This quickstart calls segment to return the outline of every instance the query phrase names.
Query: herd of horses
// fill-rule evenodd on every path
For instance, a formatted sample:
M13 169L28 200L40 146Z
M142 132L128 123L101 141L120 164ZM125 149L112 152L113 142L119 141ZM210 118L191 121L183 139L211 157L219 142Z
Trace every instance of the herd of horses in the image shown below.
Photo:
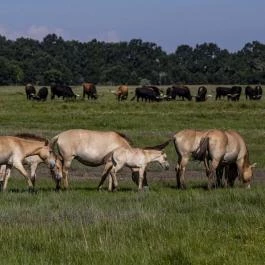
M53 137L50 141L42 137L30 134L21 134L13 136L0 136L1 189L6 190L8 181L12 167L16 168L25 178L28 184L29 190L33 190L35 186L36 174L37 166L41 163L45 163L50 170L52 178L55 179L56 189L67 189L69 185L68 181L69 175L69 170L74 159L85 165L94 167L105 165L98 187L100 190L107 176L109 181L108 188L109 191L114 191L118 188L117 172L125 166L131 169L132 179L138 186L138 190L143 190L144 186L148 186L146 172L147 165L152 162L157 162L165 169L169 169L169 164L166 153L164 149L172 142L175 148L178 158L176 166L176 183L178 188L185 189L185 173L188 162L190 158L200 161L204 163L206 175L208 179L208 189L221 185L228 186L233 186L236 178L242 181L249 188L253 175L253 169L256 164L250 164L249 157L249 153L245 142L242 136L236 131L226 131L214 129L201 131L189 129L178 132L172 137L163 143L155 146L140 148L135 148L129 138L124 134L112 131L96 131L80 129L73 129L64 131ZM25 163L30 166L31 173L29 174L24 167Z
M203 102L213 95L207 95L208 92L206 86L199 86L196 96L192 96L189 87L180 85L174 85L166 89L166 92L156 86L149 85L135 88L135 94L131 100L137 99L138 102L143 101L148 102L168 100L175 100L178 98L182 100L192 100L194 97L196 102ZM215 99L217 100L225 97L229 100L234 101L239 101L242 90L242 86L234 86L230 87L222 86L218 86L216 89L216 94ZM64 99L76 99L79 95L75 94L70 86L59 84L52 84L50 88L52 101L56 95L59 99L61 97ZM31 99L39 101L46 101L48 97L48 87L41 87L38 92L32 84L26 84L25 89L27 99ZM249 85L245 87L245 98L251 100L260 100L263 92L260 85L253 87ZM94 83L83 83L82 87L83 89L83 99L86 98L96 100L98 97L96 86ZM118 101L128 100L129 90L127 85L119 85L115 91L111 91L116 97Z

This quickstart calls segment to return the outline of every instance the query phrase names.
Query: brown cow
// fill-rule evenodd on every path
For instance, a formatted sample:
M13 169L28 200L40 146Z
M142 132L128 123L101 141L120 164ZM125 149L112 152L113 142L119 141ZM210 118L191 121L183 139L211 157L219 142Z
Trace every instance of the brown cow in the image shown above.
M90 98L93 99L97 99L98 95L97 97L97 92L96 87L94 83L83 83L83 99L85 99L86 94L88 99Z
M117 97L118 101L126 100L128 96L128 86L124 85L120 85L114 93Z

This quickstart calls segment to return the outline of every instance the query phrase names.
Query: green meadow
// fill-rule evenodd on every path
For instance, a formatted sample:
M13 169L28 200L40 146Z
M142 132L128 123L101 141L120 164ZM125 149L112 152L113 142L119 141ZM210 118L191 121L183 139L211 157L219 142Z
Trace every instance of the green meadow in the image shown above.
M132 140L134 146L150 146L162 143L178 131L186 128L203 129L235 129L243 135L249 148L251 162L257 162L252 188L246 191L238 181L234 189L216 189L208 191L204 188L208 180L204 176L203 166L191 160L187 172L187 190L182 191L175 188L174 170L176 155L172 143L165 149L171 165L170 171L165 171L154 165L149 166L147 176L150 186L147 192L138 192L125 169L119 173L119 190L114 193L96 190L102 168L89 168L74 161L70 174L70 189L66 191L56 192L47 168L43 165L37 171L37 191L33 194L28 192L26 182L16 170L12 171L7 192L0 194L0 239L1 249L0 256L1 264L156 264L264 264L265 256L265 156L265 127L264 122L265 100L255 101L247 101L242 93L240 102L215 101L215 86L207 86L209 94L213 95L206 102L168 101L150 103L130 101L134 93L134 87L130 87L129 101L117 102L112 92L116 87L97 86L99 97L97 101L83 100L81 87L73 87L75 93L81 95L75 101L58 99L44 102L27 101L23 86L0 87L0 135L7 135L28 132L51 138L62 131L74 128L97 130L111 130L123 132ZM190 86L193 95L196 95L198 86Z

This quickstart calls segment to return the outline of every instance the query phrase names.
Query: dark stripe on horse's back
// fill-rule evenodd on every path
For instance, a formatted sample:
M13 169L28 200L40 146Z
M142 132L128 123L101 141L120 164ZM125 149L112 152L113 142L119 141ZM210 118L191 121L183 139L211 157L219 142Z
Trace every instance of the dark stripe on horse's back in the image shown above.
M36 141L45 142L45 145L48 145L49 142L48 139L45 138L34 134L28 133L19 133L21 134L16 134L15 137L21 138L29 140L34 140Z
M126 135L120 132L116 131L114 132L116 133L123 138L131 145L133 144L132 140Z

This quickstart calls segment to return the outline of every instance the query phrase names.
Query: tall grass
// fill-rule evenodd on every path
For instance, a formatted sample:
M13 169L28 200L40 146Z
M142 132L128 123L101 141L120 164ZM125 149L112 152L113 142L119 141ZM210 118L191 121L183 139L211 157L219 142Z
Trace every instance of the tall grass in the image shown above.
M187 190L181 191L175 189L175 180L171 178L163 178L169 173L161 171L161 177L150 179L150 191L138 193L136 187L127 177L120 174L120 190L115 193L101 192L95 191L98 181L90 176L96 171L73 162L71 174L84 177L71 178L70 190L65 192L54 192L54 184L48 175L47 169L41 168L38 172L39 177L37 181L38 192L31 194L27 192L25 180L13 170L7 193L0 194L1 209L0 214L0 264L153 264L263 264L265 259L264 239L265 235L265 197L263 180L255 182L251 190L245 190L238 183L234 189L221 189L206 191L204 187L206 180L201 166L191 161L189 168L201 171L201 178L189 177ZM238 102L216 101L211 99L203 103L176 101L172 102L146 103L130 101L118 103L110 92L113 88L106 87L98 88L100 96L97 101L65 101L59 100L43 102L26 101L23 87L2 87L0 91L0 117L1 123L0 134L4 135L22 132L32 132L50 138L61 131L73 128L122 131L132 139L135 146L155 145L166 140L174 133L185 128L205 129L209 128L236 129L244 136L249 148L251 161L258 162L258 172L264 172L264 127L263 123L264 109L264 101L250 102L243 98ZM173 169L176 157L173 145L166 148ZM160 172L158 168L151 166L150 171ZM81 88L76 86L75 91L81 95ZM192 87L194 95L196 87Z

